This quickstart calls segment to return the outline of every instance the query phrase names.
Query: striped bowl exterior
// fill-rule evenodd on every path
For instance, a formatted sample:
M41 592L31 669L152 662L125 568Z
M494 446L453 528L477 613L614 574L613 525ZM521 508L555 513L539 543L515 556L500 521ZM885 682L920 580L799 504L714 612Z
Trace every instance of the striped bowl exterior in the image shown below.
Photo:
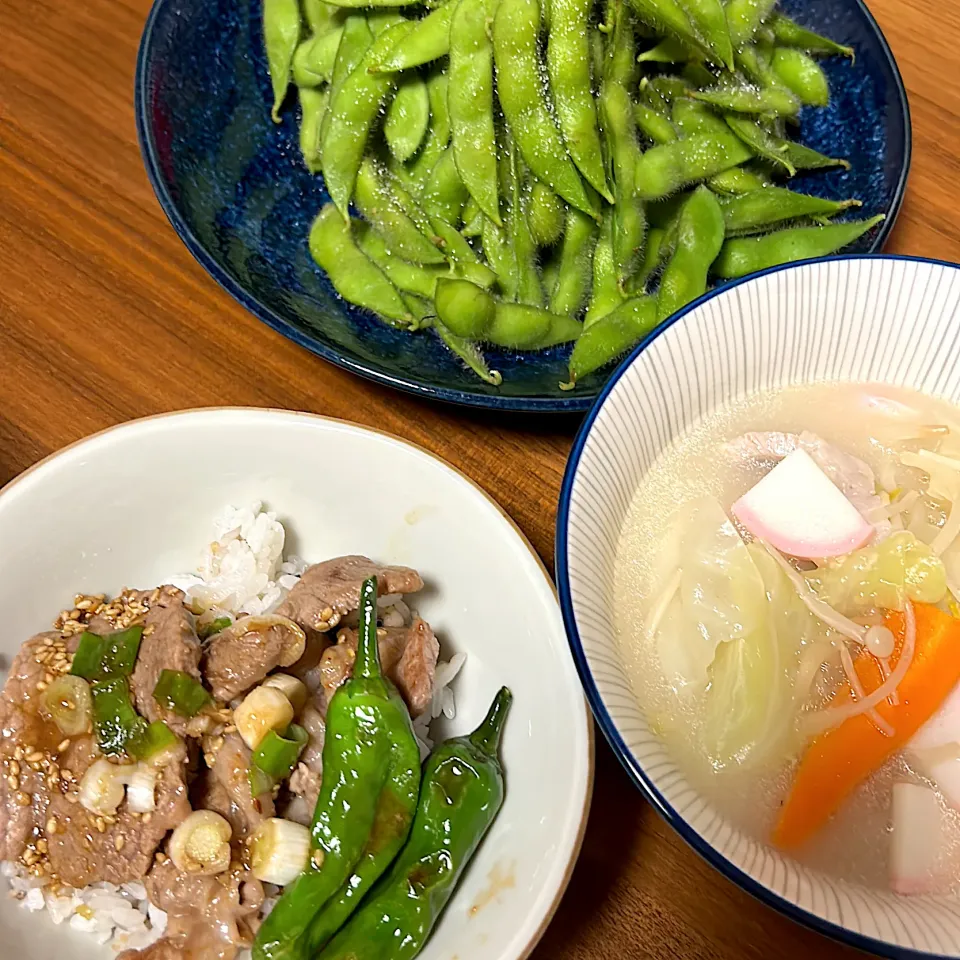
M882 955L894 957L939 956L960 957L960 901L929 897L904 898L840 881L804 867L734 828L692 789L651 730L631 688L615 638L612 619L613 564L619 532L638 482L662 450L707 412L735 398L774 387L818 380L883 381L960 402L960 317L960 268L953 264L883 256L831 258L773 270L723 288L697 302L637 348L614 375L578 434L563 484L557 526L557 576L564 616L573 652L597 720L628 772L654 805L696 850L734 881L783 912L827 934Z

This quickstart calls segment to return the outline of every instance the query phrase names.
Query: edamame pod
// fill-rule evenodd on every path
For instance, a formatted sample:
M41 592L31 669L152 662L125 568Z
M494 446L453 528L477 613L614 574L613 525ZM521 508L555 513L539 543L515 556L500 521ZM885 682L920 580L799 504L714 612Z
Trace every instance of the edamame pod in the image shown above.
M293 58L300 40L301 18L298 0L263 0L262 25L265 49L271 80L273 95L272 117L275 123L280 123L279 111L290 83Z
M773 116L794 117L799 110L800 103L789 90L776 87L759 88L751 86L742 87L719 87L702 91L690 91L690 96L726 111Z
M420 201L425 211L432 216L436 216L451 224L459 223L468 196L466 188L462 181L455 161L452 147L448 147L440 155L422 189Z
M438 279L449 276L449 267L446 263L438 264L422 264L410 262L397 255L384 236L370 224L360 220L353 225L355 240L359 249L382 270L387 277L401 292L415 295L430 301L434 299Z
M482 339L493 324L497 305L492 295L486 290L464 279L454 278L442 278L436 282L435 304L438 317L455 335L474 340Z
M293 59L292 70L293 80L299 88L316 87L331 81L338 48L343 32L343 25L339 24L332 27L321 35L313 37L303 42L298 46Z
M478 376L486 382L494 386L499 386L502 382L502 376L498 371L490 369L485 358L477 345L471 340L457 336L447 329L443 323L435 320L434 326L438 335L447 348L458 357Z
M543 292L536 261L537 251L529 226L527 207L523 186L526 175L515 140L507 133L507 154L504 166L505 184L504 194L508 199L506 225L516 267L516 291L513 298L522 303L539 306L543 305Z
M677 139L678 133L671 121L645 104L637 102L634 106L634 115L637 126L641 133L655 144L662 144L671 142Z
M719 59L721 65L732 71L734 67L733 47L725 14L721 0L680 0L680 5L696 33L703 37L712 52L712 59Z
M541 181L534 179L530 186L528 219L531 235L535 244L540 247L550 246L559 240L564 228L564 204L550 188Z
M708 178L719 172L751 159L752 153L731 131L724 137L711 134L701 134L652 148L642 155L636 169L636 189L640 196L646 199L657 199L668 195L685 186Z
M582 331L582 324L573 318L552 314L541 307L532 305L500 302L496 306L494 321L485 333L484 339L498 346L519 350L539 350L577 339Z
M370 64L370 69L376 72L394 72L406 70L435 60L447 54L450 46L450 22L457 4L456 0L449 0L417 22L412 31L400 42L386 51Z
M401 20L377 36L362 60L339 88L332 93L323 135L323 173L326 186L332 200L346 219L370 129L386 96L396 83L392 74L371 73L367 67L383 48L406 35L413 26L411 21Z
M716 174L707 180L708 186L719 194L737 195L761 189L770 185L770 180L764 175L748 167L742 167L738 166Z
M771 134L759 124L735 115L728 115L725 122L752 152L755 156L766 160L785 171L788 176L794 176L797 170L789 158L786 141Z
M549 299L549 310L555 314L574 316L578 314L586 299L590 288L594 248L598 231L596 222L592 218L575 208L568 208L563 240L560 250L556 281Z
M422 186L442 153L450 143L450 124L447 99L448 81L446 72L435 71L426 78L427 91L430 108L430 121L424 145L408 167L408 175L414 183Z
M547 68L556 111L567 148L574 162L587 182L612 204L613 198L606 182L596 106L592 84L589 18L593 4L590 0L551 0L551 19L547 48Z
M726 7L726 17L731 39L734 47L738 47L750 40L756 32L759 26L771 12L775 4L775 0L728 0Z
M396 288L379 268L361 252L354 241L349 220L345 223L334 205L328 203L317 217L310 232L309 246L312 257L327 274L336 291L349 302L372 311L389 323L405 327L411 326L415 320Z
M755 232L767 229L774 224L803 217L831 217L849 208L860 205L860 201L854 200L837 201L795 192L783 187L769 186L735 196L721 197L719 201L728 234Z
M617 270L613 250L613 233L614 219L611 210L604 215L593 254L592 271L592 288L590 298L584 319L584 331L619 305L625 297L618 282Z
M410 261L436 264L446 262L443 254L428 238L420 227L405 210L392 189L385 183L372 159L365 157L358 173L356 189L356 204L362 214L384 237L390 250L398 256Z
M833 224L822 226L790 228L756 237L739 237L726 240L712 271L721 278L733 278L781 264L829 255L850 244L883 220L885 215L879 215L867 220Z
M700 186L689 198L680 213L673 252L663 272L657 295L657 318L662 321L706 291L708 270L719 253L724 240L725 229L723 213L715 196L706 186Z
M630 0L637 14L642 21L652 25L661 32L678 39L698 50L720 66L724 65L724 54L713 49L709 41L698 32L681 6L673 0Z
M384 135L391 153L398 161L403 162L410 158L420 146L428 128L430 117L429 101L425 82L418 75L410 75L401 79L393 99L388 107L384 124Z
M496 139L493 110L493 45L488 32L488 23L495 9L496 0L452 0L455 7L450 32L450 52L448 101L454 158L461 180L484 214L500 225Z
M769 22L772 29L774 39L778 45L794 47L822 55L839 55L854 59L854 51L852 47L839 44L814 32L802 27L781 13L774 13Z
M299 90L299 97L301 108L300 137L300 146L305 165L310 173L315 174L319 173L322 165L321 146L320 138L323 118L329 101L329 89L321 90L305 87Z
M494 21L493 36L499 100L505 117L525 161L535 175L549 185L570 204L589 213L595 212L575 166L568 155L560 133L546 104L537 53L540 24L539 0L500 0Z
M771 66L773 72L780 82L794 93L803 104L812 106L825 107L829 102L829 87L827 79L821 67L806 53L800 50L788 47L780 47L774 51Z
M656 297L640 296L627 299L588 329L586 327L574 347L569 362L570 386L574 385L578 380L616 360L637 344L658 326Z

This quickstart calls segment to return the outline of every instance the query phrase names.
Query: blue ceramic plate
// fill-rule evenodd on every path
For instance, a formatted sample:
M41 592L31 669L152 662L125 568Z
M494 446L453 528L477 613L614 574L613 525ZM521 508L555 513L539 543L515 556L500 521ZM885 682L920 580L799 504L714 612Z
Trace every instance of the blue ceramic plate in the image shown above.
M308 253L307 238L311 222L328 197L321 178L310 176L300 160L297 132L298 111L291 96L281 126L269 118L269 81L260 35L260 0L156 0L143 34L136 79L136 109L139 139L147 171L164 211L193 255L227 291L265 323L323 358L370 379L420 395L456 403L513 411L566 412L588 409L608 374L584 380L573 393L560 392L569 346L534 354L491 353L491 365L504 374L499 389L481 382L448 353L432 331L418 336L391 329L339 299ZM802 113L801 141L829 155L848 157L854 166L849 170L795 179L796 188L836 198L858 197L865 203L859 215L887 214L885 223L850 249L860 253L880 249L900 208L910 157L910 121L904 88L892 54L874 19L860 0L785 0L784 9L801 22L856 49L856 64L835 57L824 62L834 96L828 109Z

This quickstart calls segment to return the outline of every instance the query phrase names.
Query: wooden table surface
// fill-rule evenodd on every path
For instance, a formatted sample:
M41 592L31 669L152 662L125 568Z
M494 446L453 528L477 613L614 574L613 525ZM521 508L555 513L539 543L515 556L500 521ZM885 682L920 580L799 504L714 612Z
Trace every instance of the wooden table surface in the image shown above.
M425 403L354 378L296 347L246 313L197 266L164 217L144 175L136 140L132 101L136 48L150 0L0 0L0 485L62 445L127 419L183 408L222 404L285 407L322 413L385 429L435 451L480 483L516 520L550 567L558 490L577 419L496 416ZM602 740L598 743L596 789L583 851L567 894L535 957L539 960L630 958L782 958L854 956L854 951L829 943L756 902L699 860L641 799ZM905 203L888 250L960 261L960 2L923 0L871 0L871 7L891 43L908 87L914 123L914 161ZM137 369L145 359L163 364L163 377L146 380Z

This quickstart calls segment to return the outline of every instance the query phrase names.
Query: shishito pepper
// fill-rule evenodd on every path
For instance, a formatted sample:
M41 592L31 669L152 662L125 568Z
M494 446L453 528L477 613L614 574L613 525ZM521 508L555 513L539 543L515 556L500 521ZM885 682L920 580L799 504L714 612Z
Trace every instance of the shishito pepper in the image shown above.
M407 709L395 687L381 673L377 636L377 580L373 576L363 583L360 600L360 634L353 676L337 690L328 707L323 758L323 778L311 829L313 853L307 869L285 892L258 932L253 948L254 960L305 960L310 954L309 929L321 930L332 923L331 936L399 852L409 833L417 805L420 781L420 755Z
M419 805L409 840L388 874L381 880L369 898L318 956L318 960L409 960L419 954L450 897L461 874L502 805L505 784L497 751L511 698L510 692L502 687L482 724L470 735L446 741L435 750L425 765Z

